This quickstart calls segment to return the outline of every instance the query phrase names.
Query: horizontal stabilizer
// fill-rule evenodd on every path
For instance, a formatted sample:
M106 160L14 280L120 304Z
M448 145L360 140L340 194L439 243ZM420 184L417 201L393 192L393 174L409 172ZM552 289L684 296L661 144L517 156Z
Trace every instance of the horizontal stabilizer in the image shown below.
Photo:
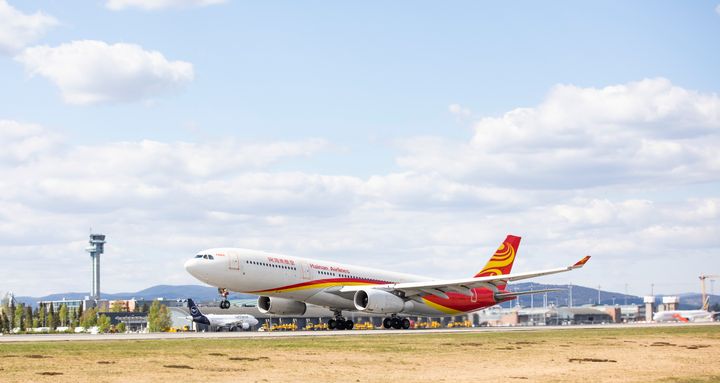
M539 290L521 291L517 292L497 293L495 295L495 299L500 300L510 298L512 298L523 295L538 294L542 293L551 292L566 291L563 289L542 289L544 290Z

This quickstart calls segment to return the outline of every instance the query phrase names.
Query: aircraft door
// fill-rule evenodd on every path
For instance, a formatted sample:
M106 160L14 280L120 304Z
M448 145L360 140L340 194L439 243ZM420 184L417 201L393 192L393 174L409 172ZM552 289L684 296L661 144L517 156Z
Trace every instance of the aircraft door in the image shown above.
M477 292L477 288L472 288L471 291L471 302L476 303L478 298Z
M232 253L227 255L229 255L229 269L234 270L240 270L240 262L239 257L237 253Z
M302 261L301 263L300 261L300 267L303 279L310 279L310 268L308 264L306 262Z

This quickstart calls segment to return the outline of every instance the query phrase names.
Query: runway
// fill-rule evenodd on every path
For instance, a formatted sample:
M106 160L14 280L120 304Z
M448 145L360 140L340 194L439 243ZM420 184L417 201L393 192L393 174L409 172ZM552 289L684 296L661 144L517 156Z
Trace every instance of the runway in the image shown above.
M0 336L0 343L29 342L57 342L80 341L111 341L134 340L162 340L185 339L251 339L274 338L311 337L355 336L373 335L377 336L390 335L408 335L462 333L530 332L545 331L564 331L580 329L607 329L630 328L706 326L720 326L720 322L707 322L703 323L646 323L562 326L533 326L499 327L462 328L452 329L374 330L334 331L296 331L252 332L211 332L151 333L105 334L36 334L4 335Z

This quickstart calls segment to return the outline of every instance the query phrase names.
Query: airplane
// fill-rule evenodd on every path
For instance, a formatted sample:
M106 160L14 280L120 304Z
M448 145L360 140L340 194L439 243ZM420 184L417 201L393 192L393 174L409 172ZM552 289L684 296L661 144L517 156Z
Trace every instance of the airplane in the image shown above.
M669 311L662 311L658 312L653 315L653 321L658 322L711 322L715 320L716 313L703 310L673 310Z
M542 293L557 289L514 292L506 290L508 282L565 272L583 267L591 256L586 256L571 266L532 272L510 273L522 238L509 234L481 271L468 278L441 280L427 277L319 260L275 254L262 251L233 248L217 248L202 250L184 264L185 270L199 280L217 288L223 299L219 306L225 309L230 306L226 298L230 291L259 295L257 306L260 312L278 315L304 315L308 303L330 308L335 317L327 322L330 329L353 329L354 322L343 317L342 311L354 311L386 315L383 321L383 328L407 329L411 326L408 318L398 316L447 316L471 312L514 299L520 295Z
M233 331L237 329L241 329L245 331L249 331L254 326L258 324L258 320L254 316L247 314L239 314L235 315L229 314L203 314L191 298L187 300L187 301L191 316L193 322L199 323L220 329L224 328Z

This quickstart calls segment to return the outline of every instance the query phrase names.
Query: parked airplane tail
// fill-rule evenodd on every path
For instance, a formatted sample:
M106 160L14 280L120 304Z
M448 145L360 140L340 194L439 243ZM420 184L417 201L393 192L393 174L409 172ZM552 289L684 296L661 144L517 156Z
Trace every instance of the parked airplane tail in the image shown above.
M474 276L479 277L501 275L510 274L521 239L521 237L512 235L508 235L503 243L499 247L481 271Z
M210 326L210 322L208 318L204 315L202 313L192 299L188 298L188 308L192 317L193 322L202 323Z

